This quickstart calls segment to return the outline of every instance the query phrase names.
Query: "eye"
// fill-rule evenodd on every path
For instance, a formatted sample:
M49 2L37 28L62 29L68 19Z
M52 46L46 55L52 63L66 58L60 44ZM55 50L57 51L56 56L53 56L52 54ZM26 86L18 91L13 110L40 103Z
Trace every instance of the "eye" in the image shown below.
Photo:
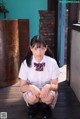
M34 47L34 50L37 50L37 47Z
M40 48L43 50L46 48L44 47Z

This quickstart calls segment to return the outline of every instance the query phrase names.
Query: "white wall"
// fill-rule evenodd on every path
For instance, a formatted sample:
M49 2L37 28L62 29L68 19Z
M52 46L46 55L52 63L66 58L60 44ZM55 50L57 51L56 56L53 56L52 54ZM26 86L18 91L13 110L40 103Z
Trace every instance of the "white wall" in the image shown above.
M80 102L80 32L73 30L72 29L72 33L71 46L71 84L70 84L74 92L79 100Z

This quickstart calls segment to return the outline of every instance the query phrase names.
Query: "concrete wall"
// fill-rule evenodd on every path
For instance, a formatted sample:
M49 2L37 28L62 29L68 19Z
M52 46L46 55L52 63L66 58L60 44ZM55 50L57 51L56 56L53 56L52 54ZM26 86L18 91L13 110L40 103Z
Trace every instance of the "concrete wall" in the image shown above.
M71 86L76 95L80 102L80 32L75 30L72 30L72 34L71 45Z

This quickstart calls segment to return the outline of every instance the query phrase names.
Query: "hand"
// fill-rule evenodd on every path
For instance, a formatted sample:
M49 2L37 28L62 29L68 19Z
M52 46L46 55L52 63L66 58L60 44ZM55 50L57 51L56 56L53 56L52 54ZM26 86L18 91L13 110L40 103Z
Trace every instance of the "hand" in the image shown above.
M40 97L40 89L34 85L29 85L29 88L32 93L37 97Z
M50 84L46 84L41 90L40 97L43 98L47 97L48 94L50 90Z

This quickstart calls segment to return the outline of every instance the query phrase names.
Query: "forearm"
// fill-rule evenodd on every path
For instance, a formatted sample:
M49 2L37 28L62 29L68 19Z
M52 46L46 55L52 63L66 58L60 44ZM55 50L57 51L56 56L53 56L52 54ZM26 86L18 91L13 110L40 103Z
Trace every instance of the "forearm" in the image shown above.
M20 91L22 92L26 92L30 90L30 88L29 84L25 85L24 85L20 87Z
M36 94L36 92L40 93L40 89L35 86L30 84L26 84L26 85L21 86L20 90L21 88L21 92L25 92L30 91L34 94Z
M58 89L58 84L54 84L50 83L51 84L46 84L49 89L50 90L57 91Z

